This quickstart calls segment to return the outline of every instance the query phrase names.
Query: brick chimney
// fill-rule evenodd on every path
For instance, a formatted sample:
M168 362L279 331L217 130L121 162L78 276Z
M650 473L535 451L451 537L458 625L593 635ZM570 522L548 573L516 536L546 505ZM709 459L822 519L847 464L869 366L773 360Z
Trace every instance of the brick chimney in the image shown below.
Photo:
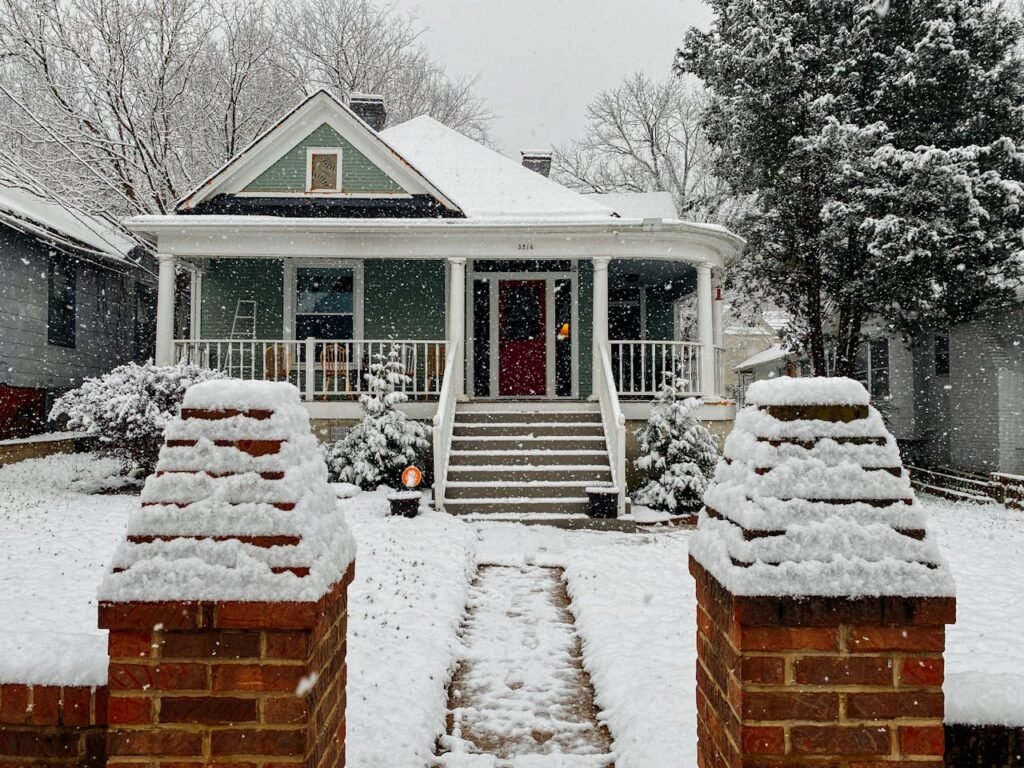
M374 94L352 93L349 100L349 108L375 131L381 131L386 123L387 113L383 96Z
M549 151L537 150L521 150L523 166L545 177L549 177L552 164L552 153Z

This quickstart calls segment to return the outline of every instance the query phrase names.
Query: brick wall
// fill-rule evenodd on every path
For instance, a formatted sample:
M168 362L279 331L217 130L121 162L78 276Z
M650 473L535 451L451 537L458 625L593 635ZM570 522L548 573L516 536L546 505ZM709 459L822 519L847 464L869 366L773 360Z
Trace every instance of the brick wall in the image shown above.
M938 768L944 764L943 685L944 624L953 622L954 601L949 599L879 598L849 600L842 598L745 598L734 596L691 558L698 596L697 695L700 768L773 768L792 765L843 768Z
M61 686L33 686L17 684L2 684L0 688L0 768L27 768L31 766L81 766L85 768L98 768L105 764L105 727L107 716L107 696L105 688Z
M109 766L182 767L188 765L305 766L309 768L344 767L346 594L353 572L351 566L344 580L317 603L182 602L178 603L100 603L100 625L110 629L110 727L108 739Z

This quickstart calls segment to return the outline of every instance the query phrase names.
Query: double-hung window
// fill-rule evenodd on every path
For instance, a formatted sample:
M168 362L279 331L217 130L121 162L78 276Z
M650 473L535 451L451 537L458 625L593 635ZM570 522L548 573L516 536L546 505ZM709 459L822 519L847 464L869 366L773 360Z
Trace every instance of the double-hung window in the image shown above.
M53 254L49 257L48 274L47 339L49 344L73 348L76 344L76 264L74 260L64 256Z
M301 340L309 337L331 340L353 340L355 317L355 277L353 268L315 267L298 267L295 271L296 299L295 312L295 338Z

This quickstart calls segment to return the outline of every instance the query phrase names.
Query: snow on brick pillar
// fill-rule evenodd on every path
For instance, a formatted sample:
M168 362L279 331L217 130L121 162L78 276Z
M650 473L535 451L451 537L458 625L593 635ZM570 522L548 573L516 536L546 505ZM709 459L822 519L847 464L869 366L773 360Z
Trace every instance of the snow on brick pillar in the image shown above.
M776 768L799 765L838 768L938 768L943 765L943 658L946 625L955 622L954 583L933 539L926 532L924 514L914 496L895 443L860 383L845 379L780 379L755 383L727 441L689 552L698 597L697 648L698 765L702 768Z
M344 766L346 594L353 572L354 545L327 479L327 473L296 388L285 383L212 381L188 389L180 417L168 426L156 473L147 480L140 508L129 521L128 535L100 589L100 626L109 629L109 724L107 748L109 766L232 763L340 768Z

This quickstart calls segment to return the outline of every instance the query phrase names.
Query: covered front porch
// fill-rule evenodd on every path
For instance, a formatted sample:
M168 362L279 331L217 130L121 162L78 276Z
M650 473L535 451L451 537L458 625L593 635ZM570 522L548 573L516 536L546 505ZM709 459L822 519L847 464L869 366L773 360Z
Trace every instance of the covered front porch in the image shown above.
M431 416L442 393L446 373L457 368L461 373L456 397L461 400L584 400L595 396L594 370L599 370L602 352L607 353L612 387L624 401L647 401L656 393L667 371L676 370L688 395L716 398L721 390L720 316L714 294L715 271L683 261L598 257L586 259L492 259L453 257L442 259L181 259L181 263L192 275L189 320L177 338L158 340L160 361L185 361L213 368L240 379L291 381L321 417L353 418L358 415L357 398L367 390L366 372L374 357L395 353L410 379L402 387L421 416Z

